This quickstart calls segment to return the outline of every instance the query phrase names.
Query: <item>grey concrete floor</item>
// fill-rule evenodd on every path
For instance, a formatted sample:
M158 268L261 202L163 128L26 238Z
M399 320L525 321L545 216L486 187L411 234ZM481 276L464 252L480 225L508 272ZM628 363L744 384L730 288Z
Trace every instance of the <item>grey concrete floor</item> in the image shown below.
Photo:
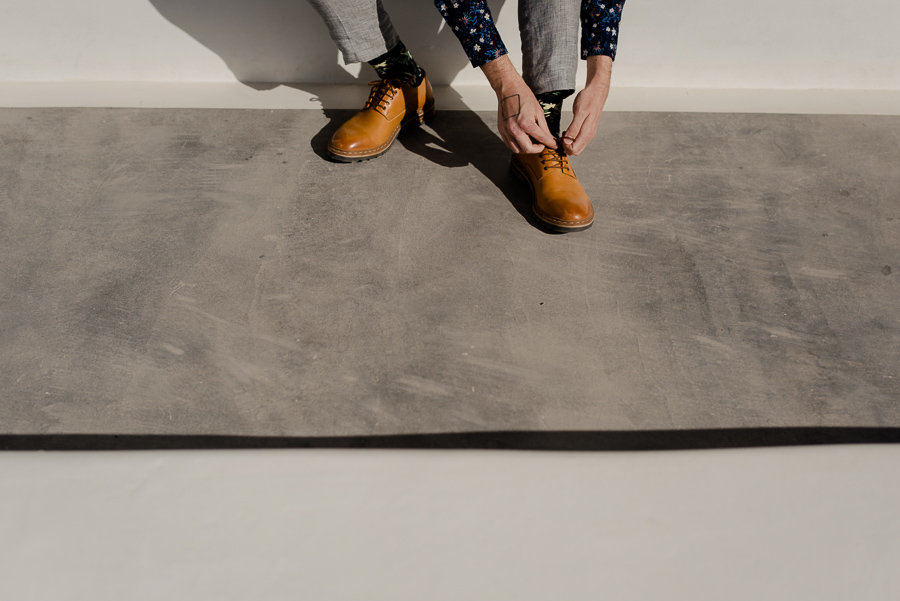
M525 188L508 174L508 156L494 132L491 114L444 112L425 129L407 133L383 158L353 165L332 164L320 156L330 132L346 112L205 110L3 109L0 117L0 433L198 434L308 436L515 430L597 430L849 426L900 427L900 117L715 114L611 113L604 116L597 142L573 164L596 206L596 223L586 232L552 236L535 227Z

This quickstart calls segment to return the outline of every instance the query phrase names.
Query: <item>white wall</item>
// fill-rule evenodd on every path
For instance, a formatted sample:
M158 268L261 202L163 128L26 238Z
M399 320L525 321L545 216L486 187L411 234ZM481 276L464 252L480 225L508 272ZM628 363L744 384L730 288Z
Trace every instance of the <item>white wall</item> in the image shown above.
M33 0L26 2L4 2L0 10L0 82L115 81L207 82L255 81L348 83L355 81L359 69L344 70L317 14L301 0ZM690 3L667 0L629 0L624 11L616 84L625 87L734 88L900 89L900 36L896 36L900 5L892 0L872 0L860 3L831 0L789 0L757 2L742 0L696 0ZM468 67L455 39L446 29L437 34L442 21L429 0L385 0L401 34L437 83L480 84L480 74ZM504 38L511 47L517 47L515 22L516 4L513 0L491 0ZM359 77L366 79L371 75L366 69Z

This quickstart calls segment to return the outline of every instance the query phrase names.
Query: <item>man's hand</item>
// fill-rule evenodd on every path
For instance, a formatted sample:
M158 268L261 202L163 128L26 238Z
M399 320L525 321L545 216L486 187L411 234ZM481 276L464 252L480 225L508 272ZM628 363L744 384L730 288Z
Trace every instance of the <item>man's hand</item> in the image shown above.
M504 55L482 66L483 70L498 98L498 129L503 142L515 153L540 153L545 147L556 148L557 144L547 125L542 108L532 91L514 68L508 57Z
M563 145L567 155L579 155L594 137L599 123L599 119L609 93L612 65L613 61L610 57L601 55L588 57L587 62L588 74L586 87L575 97L573 109L573 120L562 136Z

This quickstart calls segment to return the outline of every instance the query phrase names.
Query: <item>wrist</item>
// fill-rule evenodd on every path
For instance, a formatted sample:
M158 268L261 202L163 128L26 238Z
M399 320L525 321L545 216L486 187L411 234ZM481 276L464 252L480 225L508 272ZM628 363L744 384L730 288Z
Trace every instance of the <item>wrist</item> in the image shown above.
M587 57L587 70L586 87L608 87L610 82L613 63L611 57L604 55L596 55Z
M484 64L480 67L488 80L489 84L499 98L506 96L506 92L510 90L519 88L523 80L507 56L504 55Z

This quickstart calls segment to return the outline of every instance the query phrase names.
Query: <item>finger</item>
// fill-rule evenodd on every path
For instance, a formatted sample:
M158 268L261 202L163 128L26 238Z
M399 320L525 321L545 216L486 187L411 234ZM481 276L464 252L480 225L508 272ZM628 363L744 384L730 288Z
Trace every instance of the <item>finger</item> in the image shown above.
M587 144L580 140L576 140L572 145L572 149L569 153L573 156L577 156L586 148Z
M597 115L588 115L581 124L580 128L577 134L573 134L568 131L566 135L573 139L571 144L572 148L572 154L579 154L586 149L587 145L592 141L596 134L599 118Z
M538 153L542 151L545 146L538 140L537 140L524 129L514 122L510 122L507 131L517 148L517 153L522 154L527 154ZM539 131L536 125L532 124L531 129Z
M524 133L522 136L516 139L516 143L519 149L518 154L536 154L541 152L545 146L537 142Z
M580 154L584 151L587 146L589 141L592 136L589 136L587 132L582 131L581 135L573 140L570 145L569 154L576 156Z
M570 124L569 128L564 131L561 137L562 142L567 154L574 155L578 154L583 147L580 148L578 143L580 139L585 133L585 129L582 125L583 121L576 122L573 120L574 126Z
M508 146L515 154L524 154L537 153L541 151L543 147L535 144L532 138L520 130L512 135L510 137Z
M520 130L516 137L516 143L522 153L529 154L534 154L539 153L544 149L544 145L527 133L521 130Z
M498 120L498 132L502 141L505 146L515 153L519 151L514 140L514 132L511 127L514 123L510 120L502 120Z
M580 111L576 111L570 124L564 132L564 137L569 137L574 140L577 139L582 129L587 116Z
M522 129L539 144L551 148L556 148L557 144L554 137L550 132L544 120L543 129L540 124L536 122L532 122Z
M505 146L510 149L514 153L519 153L518 145L516 143L513 137L506 135L502 135L501 138Z
M519 154L523 152L521 140L531 141L521 129L517 127L514 120L510 120L502 123L500 129L501 137L505 145L514 153Z

